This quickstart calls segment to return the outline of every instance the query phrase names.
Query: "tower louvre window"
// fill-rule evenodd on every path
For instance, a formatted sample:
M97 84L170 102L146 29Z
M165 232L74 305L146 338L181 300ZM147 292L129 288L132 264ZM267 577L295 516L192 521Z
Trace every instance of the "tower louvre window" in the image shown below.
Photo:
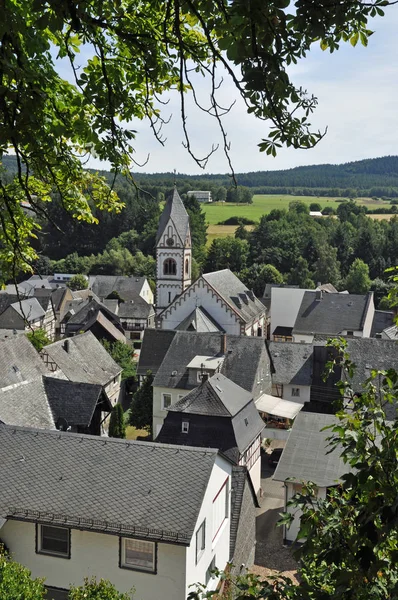
M177 272L176 266L176 262L173 258L169 258L164 261L163 266L163 274L166 275L176 275L176 270Z

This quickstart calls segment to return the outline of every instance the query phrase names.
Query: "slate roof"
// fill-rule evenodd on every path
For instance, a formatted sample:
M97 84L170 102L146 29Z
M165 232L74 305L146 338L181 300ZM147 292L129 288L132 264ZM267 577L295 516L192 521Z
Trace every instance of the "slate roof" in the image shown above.
M224 416L233 417L249 403L252 399L251 394L225 377L224 375L217 373L168 408L169 411L190 414L198 414L210 416Z
M60 287L54 290L53 289L52 298L53 303L54 307L55 312L56 311L60 310L61 305L68 288L64 287Z
M7 388L0 392L0 420L11 425L24 426L28 425L33 427L47 429L55 429L55 422L47 400L42 377L29 381L25 381L12 387Z
M333 485L349 470L349 466L343 463L338 448L329 454L327 438L331 436L331 430L321 431L324 427L338 423L338 419L334 415L300 412L296 418L273 477L276 481L286 481L289 477L298 482L312 482L321 487L325 487Z
M154 376L156 374L174 338L176 331L172 330L165 330L145 329L137 369L137 374L144 376L149 369Z
M154 381L154 386L184 389L188 389L188 372L186 367L195 356L200 355L214 356L221 355L221 342L224 334L212 333L202 333L175 331L172 341L166 337L168 348L164 355L164 359L157 371ZM221 371L224 375L247 391L251 392L256 381L256 374L263 351L266 346L265 340L259 337L227 335L226 340L227 353ZM156 335L167 332L153 330L150 338L145 337L150 330L146 330L142 346L142 352L148 352L147 346L147 339L152 348L157 344L157 339L161 343L162 337ZM160 352L159 347L156 352Z
M56 363L67 379L77 382L93 383L102 385L106 385L109 381L118 375L122 369L111 357L102 345L90 331L70 338L64 339L44 347L43 351L48 354L51 360Z
M90 299L90 301L82 300L81 307L77 312L75 306L73 306L75 312L68 321L68 324L75 324L79 325L88 323L96 315L94 314L100 310L104 312L105 316L108 316L118 322L118 317L112 313L101 303L94 299Z
M234 309L245 323L248 323L265 313L265 307L254 295L228 268L227 269L205 274L202 277L217 293L230 306Z
M34 347L24 334L12 336L6 339L0 339L0 389L26 381L30 381L38 378L47 373L47 369Z
M106 298L114 291L118 292L121 297L126 301L131 299L135 299L141 290L146 280L146 277L126 276L117 276L98 275L90 277L89 284L90 288L101 300Z
M396 341L390 340L370 338L362 338L354 339L347 339L347 350L350 356L350 360L352 360L356 366L354 376L351 381L354 391L359 392L363 389L361 385L371 374L371 369L382 370L392 368L398 371L398 345Z
M186 545L190 543L204 496L217 456L217 450L172 446L147 442L128 441L67 433L31 430L0 425L0 515L25 519L122 535L132 535L143 538Z
M46 288L35 288L33 295L33 297L37 299L40 305L43 309L45 311L47 311L52 302L52 298L53 290Z
M269 350L274 364L275 372L272 377L274 383L302 385L305 386L310 386L312 381L312 364L313 348L312 344L299 344L291 342L269 342Z
M102 386L97 384L82 383L50 377L44 377L43 380L45 393L53 416L55 425L60 417L66 419L68 425L88 427L90 424L96 407L102 393ZM112 405L108 401L107 406L108 411L112 410Z
M387 337L388 339L398 341L398 329L397 325L391 325L393 326L387 328L383 330L383 335Z
M293 334L324 334L335 335L345 330L359 331L363 329L364 322L370 301L373 295L371 292L365 295L323 293L321 299L317 301L317 295L320 292L309 291L305 291L293 330Z
M154 313L153 305L148 304L142 297L136 294L133 299L125 302L119 303L117 314L120 319L128 318L129 319L147 319L149 315Z
M225 332L214 320L206 310L202 307L196 307L193 312L184 319L176 328L176 330L186 331L207 332Z
M189 216L175 186L173 193L169 198L161 215L157 232L156 243L158 243L170 219L171 220L183 245L190 231L189 224Z
M385 329L390 327L393 325L394 313L391 311L387 311L375 310L372 325L370 337L375 337L376 333L382 333Z
M40 304L37 298L31 297L15 302L10 305L21 317L29 322L31 322L45 316L45 311Z

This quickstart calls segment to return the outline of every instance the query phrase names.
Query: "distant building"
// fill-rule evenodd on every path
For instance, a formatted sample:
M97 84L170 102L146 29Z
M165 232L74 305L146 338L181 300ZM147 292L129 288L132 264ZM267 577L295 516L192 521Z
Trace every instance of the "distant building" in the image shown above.
M186 196L194 196L197 201L201 203L211 203L212 201L211 192L209 191L188 191Z

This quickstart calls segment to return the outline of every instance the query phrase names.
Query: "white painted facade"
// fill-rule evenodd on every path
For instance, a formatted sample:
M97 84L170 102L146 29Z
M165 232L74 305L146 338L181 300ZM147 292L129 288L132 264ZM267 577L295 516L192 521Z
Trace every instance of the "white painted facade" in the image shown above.
M159 387L153 386L153 434L155 440L159 433L167 414L167 408L165 408L164 400L164 396L170 396L171 400L170 404L173 404L189 393L192 390L173 388Z
M240 335L247 332L242 331L241 323L239 317L208 285L201 276L196 282L169 306L161 315L161 329L174 329L199 306L203 307L210 315L216 323L222 327L227 334ZM247 327L251 330L251 324ZM251 333L246 334L251 335Z
M261 435L259 435L241 456L239 460L239 465L247 467L250 478L255 492L257 496L260 494L261 486Z
M141 289L139 293L139 294L148 304L153 305L154 303L154 295L147 279L145 278Z
M300 528L300 522L302 511L299 509L287 506L287 504L292 497L297 493L301 492L303 486L299 483L291 482L285 482L285 503L284 510L294 515L292 523L288 529L284 524L283 529L283 536L285 541L293 543L295 541ZM317 498L322 499L326 498L327 487L317 487Z
M135 587L134 597L138 600L159 600L160 589L162 600L185 600L191 590L190 585L199 582L205 582L207 569L215 556L215 566L225 570L229 557L230 527L229 513L214 540L212 538L213 516L213 501L223 484L227 481L230 508L230 484L232 465L221 457L217 456L208 484L192 538L189 547L157 542L156 573L143 572L120 567L120 537L113 535L72 529L70 540L70 558L59 557L36 553L36 524L15 520L8 520L1 530L1 537L15 560L28 568L31 572L33 578L44 577L46 585L67 590L72 585L82 585L85 577L104 578L110 580L120 592L128 592ZM198 561L196 561L196 531L206 519L205 547ZM207 589L214 589L219 581L211 578Z
M279 326L284 327L292 327L293 329L299 311L304 294L308 290L304 289L272 287L271 292L270 319L270 332L271 340L275 328Z
M272 389L272 395L286 400L296 402L302 404L310 401L310 397L311 387L307 386L292 384L277 383L273 382Z
M156 308L158 313L164 309L191 284L191 265L192 261L191 242L191 238L189 230L186 240L181 240L171 219L170 219L163 232L158 242L156 250ZM168 268L168 261L173 261L174 269Z

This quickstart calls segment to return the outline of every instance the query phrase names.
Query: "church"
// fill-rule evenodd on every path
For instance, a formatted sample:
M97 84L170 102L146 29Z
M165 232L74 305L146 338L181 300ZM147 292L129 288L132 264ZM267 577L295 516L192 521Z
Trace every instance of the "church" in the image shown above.
M156 297L157 328L161 329L203 332L218 332L236 335L263 336L266 334L266 308L256 297L229 269L203 274L195 281L191 281L192 244L188 214L176 188L168 200L160 219L156 240L156 260L157 264Z

